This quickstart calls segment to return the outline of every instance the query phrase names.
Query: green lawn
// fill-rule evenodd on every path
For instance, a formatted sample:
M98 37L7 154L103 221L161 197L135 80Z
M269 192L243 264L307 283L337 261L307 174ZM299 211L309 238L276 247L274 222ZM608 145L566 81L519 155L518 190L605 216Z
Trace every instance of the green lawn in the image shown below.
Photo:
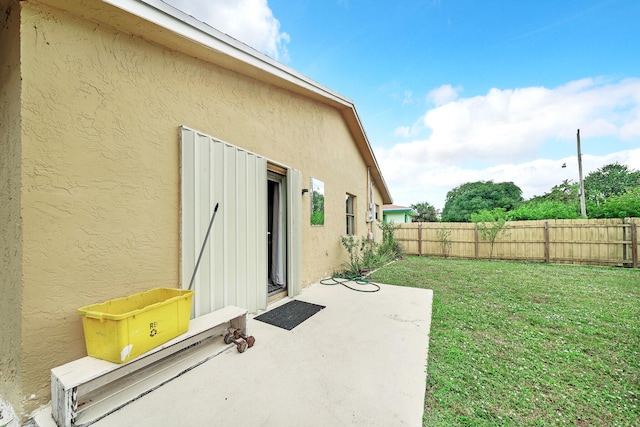
M640 426L640 270L579 266L571 266L407 257L375 272L370 278L377 282L432 289L434 294L423 426L565 425L588 426Z

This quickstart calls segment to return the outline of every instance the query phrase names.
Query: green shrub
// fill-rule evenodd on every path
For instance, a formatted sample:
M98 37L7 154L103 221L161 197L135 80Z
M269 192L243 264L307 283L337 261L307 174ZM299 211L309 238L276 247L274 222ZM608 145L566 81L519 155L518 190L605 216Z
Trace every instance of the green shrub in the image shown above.
M360 252L360 244L359 239L354 237L352 234L347 236L342 236L341 242L347 251L349 256L349 261L345 262L344 264L347 273L354 275L359 275L362 270L362 264Z
M394 259L402 256L403 252L402 246L400 244L397 240L395 240L394 234L396 230L400 228L400 225L396 225L393 221L388 223L380 223L378 224L381 229L383 234L383 238L381 247L379 252L386 254L389 259Z
M634 187L619 195L612 196L605 200L602 204L598 205L590 203L588 207L588 216L591 218L615 218L640 217L640 187Z
M447 258L452 246L451 235L452 231L446 227L444 227L437 231L437 236L440 243L441 244L442 254L444 258Z
M507 219L512 221L525 220L562 219L575 219L580 217L578 205L573 203L565 203L557 201L547 201L527 202L516 209L506 213Z
M399 243L394 238L394 231L400 227L392 223L383 223L379 225L383 232L383 240L381 245L365 237L360 238L350 235L341 237L341 244L347 250L349 257L348 261L343 264L345 268L344 274L352 276L361 275L366 272L378 268L402 255L402 249Z
M489 258L491 261L495 242L499 238L507 235L506 222L507 222L505 210L502 208L496 208L490 211L485 210L472 214L471 219L475 224L480 233L482 239L490 243L490 254Z

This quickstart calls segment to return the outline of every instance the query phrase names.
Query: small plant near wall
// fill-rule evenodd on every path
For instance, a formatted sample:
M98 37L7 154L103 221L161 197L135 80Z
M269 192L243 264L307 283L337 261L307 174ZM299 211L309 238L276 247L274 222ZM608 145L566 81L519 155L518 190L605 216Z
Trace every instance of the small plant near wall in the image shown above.
M440 243L443 257L447 258L450 252L452 246L451 235L452 231L446 227L442 227L444 228L439 229L437 233L437 237Z
M379 225L383 232L383 240L382 245L372 240L365 237L360 238L350 235L341 237L341 244L348 251L349 260L344 263L345 270L344 276L360 276L370 271L380 267L402 255L402 249L399 243L395 240L393 235L395 230L400 228L392 223L383 223Z
M379 244L378 244L372 240L363 237L361 245L362 267L365 271L369 271L374 269L378 267L381 262L380 257Z
M380 251L388 255L392 259L401 257L403 253L403 249L399 242L396 240L394 235L396 230L400 229L400 225L397 225L392 221L388 223L378 223L378 225L382 231L383 235L383 239Z
M349 261L345 262L344 265L346 269L345 273L355 275L359 275L362 270L362 265L360 253L360 240L352 235L351 235L341 237L341 242L347 251L349 256Z
M505 210L501 208L497 208L490 211L485 210L472 214L471 219L475 224L480 233L482 240L489 242L490 246L490 254L489 258L491 261L495 242L500 238L508 236L506 225L507 220L506 219Z

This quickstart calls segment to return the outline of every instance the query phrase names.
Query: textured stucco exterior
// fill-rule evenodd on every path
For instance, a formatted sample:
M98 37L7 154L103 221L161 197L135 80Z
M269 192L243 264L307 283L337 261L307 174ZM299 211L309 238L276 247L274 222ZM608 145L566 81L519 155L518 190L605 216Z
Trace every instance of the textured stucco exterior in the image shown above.
M21 85L20 70L20 10L19 5L0 1L0 88L0 230L0 296L0 347L2 356L0 360L0 405L3 401L16 408L21 402L21 364L22 292L21 282L22 270L22 225L20 207L21 193L20 89Z
M118 23L132 19L123 12L105 5L90 19L45 3L6 1L0 40L2 96L0 115L3 124L0 149L2 246L2 288L0 334L2 349L0 393L23 416L50 400L49 369L86 355L78 307L158 287L179 287L180 250L180 165L179 126L183 124L302 172L304 189L308 187L311 176L325 183L325 226L310 227L310 197L303 201L303 284L309 284L339 269L346 256L339 239L345 232L345 194L357 195L356 232L361 236L372 230L379 240L379 227L365 222L367 195L367 166L343 111L331 105L230 69L191 51L190 41L164 34L168 47L125 32ZM137 31L159 31L151 23L137 22ZM90 1L66 2L91 10ZM375 201L381 206L384 197L376 186Z

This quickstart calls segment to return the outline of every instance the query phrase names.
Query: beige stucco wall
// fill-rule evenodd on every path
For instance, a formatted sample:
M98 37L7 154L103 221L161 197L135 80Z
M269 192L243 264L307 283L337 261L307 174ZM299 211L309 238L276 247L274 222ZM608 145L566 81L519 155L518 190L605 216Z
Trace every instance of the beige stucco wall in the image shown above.
M179 148L178 125L190 127L302 171L304 188L312 176L325 182L325 227L309 226L309 202L303 202L303 280L306 285L339 269L346 255L338 240L345 231L345 193L357 194L357 233L365 236L367 169L338 110L205 62L62 12L24 1L22 21L23 70L22 115L22 207L23 229L22 394L36 396L23 405L26 412L49 400L49 369L85 354L78 307L160 286L178 287L180 246ZM377 190L377 204L382 204Z
M2 356L0 360L0 399L14 407L18 407L21 397L21 328L22 290L21 286L22 264L22 226L20 209L21 161L20 120L20 87L19 8L17 4L12 7L6 2L0 2L0 197L0 283L0 349Z

